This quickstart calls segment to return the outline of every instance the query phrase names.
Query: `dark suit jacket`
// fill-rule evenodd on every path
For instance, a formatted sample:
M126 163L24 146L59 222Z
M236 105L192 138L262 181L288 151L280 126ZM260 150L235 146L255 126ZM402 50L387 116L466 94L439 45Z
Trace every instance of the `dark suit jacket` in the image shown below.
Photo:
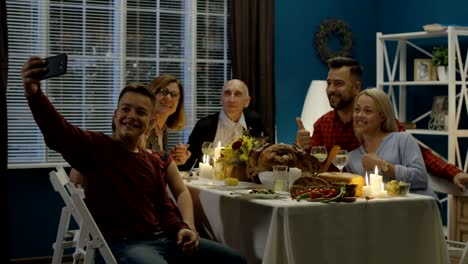
M196 158L198 158L197 164L194 166L198 168L198 164L202 159L202 155L201 148L203 141L213 141L215 137L217 129L219 118L219 111L218 113L212 114L200 119L196 124L191 133L189 137L188 144L190 144L189 148L188 148L191 153L190 157L184 165L179 167L179 169L184 170L189 170L194 163ZM258 137L263 133L264 136L268 136L265 128L262 122L259 114L250 110L244 108L244 115L247 127L250 131L250 135Z

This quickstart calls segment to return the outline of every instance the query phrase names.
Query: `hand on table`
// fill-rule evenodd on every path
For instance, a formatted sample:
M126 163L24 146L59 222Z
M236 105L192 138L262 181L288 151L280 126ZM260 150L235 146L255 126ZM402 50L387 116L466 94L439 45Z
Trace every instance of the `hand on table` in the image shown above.
M178 232L177 241L177 245L181 246L183 252L189 254L189 255L193 254L197 251L199 242L199 237L197 233L189 229L182 229Z
M461 191L465 191L465 185L468 184L468 174L464 172L460 172L453 178L453 182Z
M177 165L180 165L185 164L188 159L191 155L191 152L188 150L189 144L178 144L171 149L170 154L171 158L174 160Z
M302 121L300 117L296 117L296 121L298 125L298 129L296 139L296 144L301 148L305 150L310 150L311 146L311 133L304 128Z

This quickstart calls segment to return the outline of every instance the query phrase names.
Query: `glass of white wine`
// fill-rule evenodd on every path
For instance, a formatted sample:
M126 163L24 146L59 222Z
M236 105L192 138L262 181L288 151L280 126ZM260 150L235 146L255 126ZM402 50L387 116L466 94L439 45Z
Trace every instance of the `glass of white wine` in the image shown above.
M320 162L324 162L326 159L328 154L327 152L327 148L324 146L312 146L310 154L311 155L318 159Z
M208 161L203 160L203 162L210 162L210 160L214 155L214 147L213 142L210 142L206 141L202 143L202 148L201 150L203 154L203 159L205 159Z
M343 168L347 165L348 161L348 151L346 150L340 150L333 160L333 164L342 172Z

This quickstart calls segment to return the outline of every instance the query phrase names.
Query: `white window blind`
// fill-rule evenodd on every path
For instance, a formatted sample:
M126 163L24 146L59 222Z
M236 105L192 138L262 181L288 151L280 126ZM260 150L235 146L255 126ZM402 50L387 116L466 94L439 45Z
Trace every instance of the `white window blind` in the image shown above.
M185 89L185 106L188 119L188 126L182 132L169 132L169 147L177 143L186 141L196 121L203 116L221 110L220 95L222 84L231 77L229 44L228 0L195 1L185 0L113 0L48 0L7 0L9 40L9 75L7 95L8 115L8 168L50 166L63 162L61 155L49 150L45 145L41 134L31 115L24 96L20 71L23 64L30 55L38 55L44 57L62 53L68 53L68 72L64 76L43 81L42 87L57 109L72 123L87 129L111 134L111 121L120 90L126 83L133 82L149 83L158 74L173 74L181 81Z

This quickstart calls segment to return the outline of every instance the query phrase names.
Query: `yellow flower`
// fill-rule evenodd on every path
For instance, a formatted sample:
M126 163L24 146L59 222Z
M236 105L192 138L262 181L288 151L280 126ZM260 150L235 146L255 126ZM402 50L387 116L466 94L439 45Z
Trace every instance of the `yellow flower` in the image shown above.
M248 134L244 134L241 138L235 140L228 144L226 148L222 152L221 158L225 164L240 165L246 165L249 158L250 153L252 150L261 140L258 138L253 137Z

